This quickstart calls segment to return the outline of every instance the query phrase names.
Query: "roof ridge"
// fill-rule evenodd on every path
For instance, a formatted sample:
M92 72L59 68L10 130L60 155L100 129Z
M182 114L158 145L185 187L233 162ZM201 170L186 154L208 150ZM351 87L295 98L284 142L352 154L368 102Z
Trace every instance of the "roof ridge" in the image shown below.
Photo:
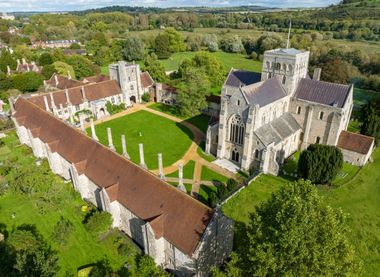
M374 140L374 137L372 137L358 133L354 133L346 130L342 130L341 133L344 132L348 133L352 135L361 136L366 138L370 138L370 139Z

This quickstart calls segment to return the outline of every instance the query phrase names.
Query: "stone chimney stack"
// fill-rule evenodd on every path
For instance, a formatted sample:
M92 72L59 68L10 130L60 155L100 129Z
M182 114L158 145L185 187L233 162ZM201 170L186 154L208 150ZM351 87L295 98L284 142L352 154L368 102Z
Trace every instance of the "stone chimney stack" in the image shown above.
M148 169L146 165L144 160L143 145L141 142L139 145L140 161L140 166L145 169Z
M50 109L48 104L47 97L45 96L43 96L45 104L46 110L46 111L50 112Z
M71 76L70 71L68 71L68 79L71 80L72 79Z
M62 120L64 117L64 111L62 103L60 103L59 106L60 106L61 116Z
M161 95L162 87L162 83L156 83L155 85L156 93L157 103L161 103Z
M57 75L53 76L55 77L55 81L57 87L59 83Z
M80 113L79 116L81 127L81 132L84 132L82 133L87 134L84 127L84 118L83 120L84 116L84 113Z
M166 180L163 170L162 154L163 153L158 153L158 157L159 171L158 177L162 179L162 180Z
M111 150L116 151L116 150L113 144L112 139L111 128L108 127L107 129L109 144L109 146L108 146Z
M320 68L316 68L314 69L313 80L317 80L318 81L320 80L321 72L322 69Z
M82 98L83 102L87 102L87 99L86 99L84 86L81 86L81 90L83 99Z
M65 92L67 100L67 104L68 106L71 105L71 102L70 102L68 90L66 88Z
M23 65L26 65L27 64L25 58L22 58Z
M17 58L17 66L21 65L19 58L18 60Z
M14 105L12 97L8 98L8 100L10 105L10 109L13 116L15 114Z
M122 148L123 152L122 156L128 159L130 159L130 157L127 152L125 137L125 135L123 135L121 136L122 144Z
M10 72L11 70L9 66L7 66L7 72L9 76L10 74Z
M183 183L183 164L181 163L178 164L179 170L179 183L177 188L182 191L186 193L186 189Z
M98 137L96 136L95 129L94 125L93 118L90 118L91 128L92 134L92 138L97 141L99 141Z
M50 94L51 104L54 110L55 106L56 108L53 96L53 94L51 91Z

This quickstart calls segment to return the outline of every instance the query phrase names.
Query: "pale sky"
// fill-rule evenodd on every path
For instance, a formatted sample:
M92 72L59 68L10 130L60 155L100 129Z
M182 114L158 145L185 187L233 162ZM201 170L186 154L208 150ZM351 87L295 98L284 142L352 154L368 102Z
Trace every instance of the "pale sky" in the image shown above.
M88 0L29 0L0 0L0 12L16 12L39 11L43 12L52 11L63 11L84 10L93 8L97 8L115 5L128 6L161 7L183 7L196 6L219 7L251 5L270 7L322 7L338 3L338 1L324 0L319 1L305 0L259 0L259 2L255 2L250 0L247 1L219 0L212 1L202 0L148 0L132 1L128 0L124 1L116 0L104 0L100 1Z

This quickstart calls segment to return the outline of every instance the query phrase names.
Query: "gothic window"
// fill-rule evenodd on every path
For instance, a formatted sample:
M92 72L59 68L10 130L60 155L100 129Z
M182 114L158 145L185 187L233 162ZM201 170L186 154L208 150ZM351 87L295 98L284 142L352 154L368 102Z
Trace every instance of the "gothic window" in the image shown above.
M268 75L268 79L272 78L272 73L269 73Z
M112 104L115 104L115 100L113 96L111 99Z
M319 117L320 120L324 119L323 118L324 113L322 112L320 112Z
M216 143L218 143L218 135L216 135Z
M288 68L291 73L292 70L292 65L289 65Z
M316 137L315 142L316 143L320 143L320 137Z
M230 141L231 141L238 144L243 144L244 128L244 126L243 121L241 117L237 115L235 115L230 122Z
M282 70L286 70L286 64L283 64L282 66Z
M270 67L270 63L268 62L266 62L266 65L269 70Z
M296 113L297 111L297 114L301 114L301 107L298 106L297 109Z
M280 70L281 68L281 64L280 63L276 63L275 68L276 70Z
M259 151L257 148L255 151L255 159L259 159Z
M236 106L237 104L239 106L240 104L240 100L237 100L236 102Z
M236 162L239 162L239 153L235 148L232 152L232 160Z
M286 80L286 76L284 75L282 78L282 84L285 84Z

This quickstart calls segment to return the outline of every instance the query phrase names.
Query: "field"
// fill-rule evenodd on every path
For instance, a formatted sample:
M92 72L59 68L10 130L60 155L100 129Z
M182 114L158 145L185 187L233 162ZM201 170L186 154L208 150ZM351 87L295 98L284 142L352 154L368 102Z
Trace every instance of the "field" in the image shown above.
M217 187L215 186L200 185L198 200L205 204L206 205L208 205L208 201L209 195L212 191L213 192L217 193Z
M229 178L214 171L205 166L202 166L201 179L203 181L221 182L226 182L230 179Z
M190 160L187 164L183 166L183 179L193 179L194 175L195 163L195 161ZM179 177L179 172L178 170L176 171L166 175L166 177L180 178Z
M149 170L158 169L158 162L157 153L163 153L163 166L165 167L174 163L184 155L192 143L193 137L193 133L186 127L169 119L144 111L139 111L132 114L99 124L95 126L97 136L100 142L108 147L107 127L110 127L112 132L113 144L118 152L122 154L121 135L125 135L126 141L127 151L133 162L140 164L139 147L139 143L143 143L145 162ZM87 128L87 134L91 136L91 128Z

